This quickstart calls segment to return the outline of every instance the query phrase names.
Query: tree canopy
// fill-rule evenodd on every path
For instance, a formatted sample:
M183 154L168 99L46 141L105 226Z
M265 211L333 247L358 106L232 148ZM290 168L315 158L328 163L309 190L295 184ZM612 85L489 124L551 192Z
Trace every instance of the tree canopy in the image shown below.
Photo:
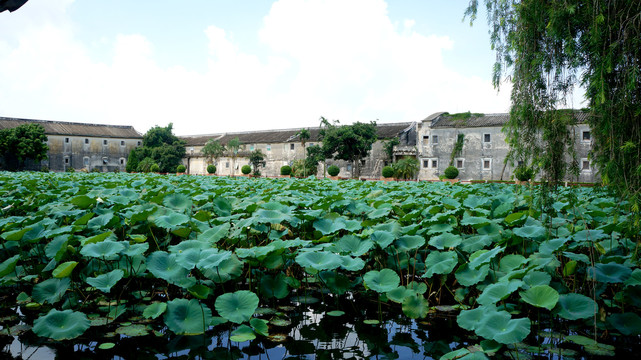
M45 133L44 127L39 124L24 124L14 128L0 130L0 156L3 160L6 168L12 170L19 170L23 169L27 160L41 161L47 158L47 153L49 149L46 143L48 139Z
M352 161L354 169L352 177L358 177L360 168L360 160L368 155L373 143L377 140L376 122L365 123L357 122L351 125L334 125L326 122L326 127L320 130L320 134L322 141L322 148L327 157L339 160Z
M143 137L143 146L133 150L134 154L130 154L128 162L133 160L132 156L142 164L145 159L149 158L159 167L159 171L165 173L174 172L177 166L182 163L182 159L185 154L185 142L177 137L173 134L173 124L169 123L166 127L155 126L148 131ZM135 171L145 171L139 167ZM149 161L145 161L144 164L149 164Z
M211 163L212 161L217 162L217 159L221 157L224 154L225 148L219 141L213 139L209 139L205 145L201 150L203 155L208 159L208 163Z
M504 75L511 75L513 84L510 120L506 127L507 137L513 149L511 160L531 160L542 168L547 179L553 182L561 179L567 166L564 162L565 154L572 151L569 126L577 121L568 111L556 111L567 106L573 88L579 84L585 87L590 116L587 121L591 129L592 141L592 155L604 183L612 185L631 202L638 225L641 194L641 1L635 0L601 1L593 0L485 0L491 32L491 43L497 54L497 61L494 67L494 82L497 87ZM477 12L478 0L471 0L466 13L473 21Z

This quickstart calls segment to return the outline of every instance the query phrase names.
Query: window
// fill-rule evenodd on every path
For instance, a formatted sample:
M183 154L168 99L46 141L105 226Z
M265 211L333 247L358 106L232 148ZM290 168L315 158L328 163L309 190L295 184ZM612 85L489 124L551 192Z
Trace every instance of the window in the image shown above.
M438 135L433 135L432 138L432 143L434 144L438 144Z
M591 169L591 165L589 160L587 159L581 159L581 170L584 171L590 171Z
M124 165L125 163L125 159L124 158L120 158L120 165Z
M308 147L309 145L310 147L315 145L313 144L315 143L309 143Z
M429 142L429 137L431 136L427 135L424 135L423 137L423 141L425 142Z
M582 132L582 141L588 142L591 141L591 132L588 130Z
M268 144L266 146L266 151L271 151L271 146L272 145Z
M121 139L120 144L123 148L125 146L125 142L126 141L122 140Z
M142 142L141 141L137 141L137 146L141 146L142 144Z
M90 158L88 157L83 157L83 165L86 167L88 167L90 163Z
M290 149L291 151L295 150L295 144L293 143L290 144Z
M435 169L438 168L438 159L432 159L431 162L431 168Z
M429 160L423 160L423 168L429 168Z
M491 141L491 134L487 133L486 132L483 136L483 142L486 143L490 143Z
M457 169L463 169L464 167L464 159L456 159L456 165Z
M107 157L103 157L102 160L103 165L107 165L108 163L108 159Z
M482 162L482 169L485 170L490 170L491 168L491 159L483 159Z
M70 143L70 138L69 137L65 137L64 142L66 143Z
M70 161L69 157L64 157L64 163L65 165L69 165Z
M84 139L84 144L89 144L89 139L87 138Z
M230 167L230 163L228 162L226 162L225 167L228 168Z
M103 145L108 145L108 140L104 139L103 141Z

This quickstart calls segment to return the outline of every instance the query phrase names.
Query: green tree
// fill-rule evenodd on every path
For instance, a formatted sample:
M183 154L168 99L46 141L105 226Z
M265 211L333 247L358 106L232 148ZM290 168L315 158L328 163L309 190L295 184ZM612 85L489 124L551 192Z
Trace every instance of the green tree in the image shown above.
M404 157L392 165L396 177L400 179L405 179L407 180L414 179L419 170L419 162L416 158L412 157Z
M400 144L400 140L396 137L392 138L391 138L384 142L383 146L383 150L389 160L392 161L394 160L394 148L395 146Z
M126 172L133 172L137 171L137 168L140 161L139 156L140 151L137 151L140 149L132 149L129 154L126 166Z
M258 176L260 176L260 167L264 162L264 155L260 149L256 149L250 154L249 161L252 166L253 170L253 175Z
M233 177L235 168L234 167L235 165L235 161L241 146L241 143L238 137L236 137L232 139L227 143L227 149L229 150L232 161L231 174Z
M603 1L589 0L550 1L546 0L485 0L491 32L491 43L497 54L497 61L494 67L494 82L497 87L503 76L511 70L512 88L512 105L509 121L505 129L512 150L510 160L534 160L544 172L545 178L553 184L562 179L566 167L564 154L572 151L569 127L577 121L570 112L556 110L566 105L575 85L582 84L586 89L590 115L586 121L590 125L593 145L592 154L604 183L613 185L630 203L638 226L641 201L641 30L639 23L641 11L641 1L635 0ZM471 0L466 12L473 22L477 12L478 0Z
M14 128L0 130L0 157L2 157L6 168L12 170L20 170L24 168L27 160L32 160L38 162L47 159L47 153L49 149L46 143L48 139L45 133L44 127L39 124L25 124Z
M204 156L208 159L208 164L212 164L212 160L216 166L217 165L218 159L224 155L225 147L216 140L212 139L209 139L201 151Z
M365 123L357 122L351 125L336 126L332 125L323 130L323 151L326 155L331 154L332 158L339 160L351 161L353 165L352 177L358 177L360 173L360 161L368 155L373 143L377 140L376 122Z
M156 126L150 129L143 137L143 145L137 157L143 159L149 157L159 166L159 172L165 173L174 172L177 166L182 163L182 159L185 154L185 142L177 137L173 134L173 124L169 123L167 127L162 127Z
M305 160L307 155L305 146L308 139L310 139L311 135L310 131L307 129L301 129L297 135L298 135L302 145L303 151L304 160ZM307 173L306 168L306 162L307 161L303 161L303 175L305 178Z

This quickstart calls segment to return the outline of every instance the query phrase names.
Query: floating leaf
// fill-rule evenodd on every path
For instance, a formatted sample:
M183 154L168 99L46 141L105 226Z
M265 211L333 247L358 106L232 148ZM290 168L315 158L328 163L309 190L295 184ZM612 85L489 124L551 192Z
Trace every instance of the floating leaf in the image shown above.
M206 306L202 304L197 300L175 299L167 302L167 310L164 317L164 321L170 330L178 335L194 335L203 334L207 329L211 320L212 316L211 310Z
M123 335L129 337L145 336L149 334L150 330L148 326L140 324L135 324L133 325L121 326L115 330L116 334Z
M106 350L113 349L111 348L115 347L115 344L110 342L105 342L107 343L103 343L98 346L99 349Z
M33 332L38 336L50 338L54 340L64 340L73 339L83 334L90 326L90 322L84 313L67 310L60 311L52 308L46 315L40 317L34 321Z
M260 335L265 336L269 336L268 330L268 321L263 319L253 318L250 321L250 325L255 332Z
M143 317L147 318L148 319L155 319L161 315L166 311L167 307L167 303L163 302L154 302L146 307L143 312Z
M33 291L32 298L37 302L41 304L47 302L51 304L54 304L62 299L62 295L63 296L70 285L70 279L68 278L56 279L58 278L53 278L44 281L34 286Z
M412 295L405 297L402 303L402 310L405 315L412 319L423 318L427 315L429 308L428 301L421 295Z
M232 332L230 338L229 336L229 340L236 342L243 342L250 341L256 339L256 335L251 327L250 327L246 325L240 325L237 329Z
M344 315L346 313L343 311L338 310L334 310L326 313L328 316L337 317Z
M259 299L257 295L251 291L242 290L232 293L227 293L218 297L215 302L215 309L220 315L222 317L232 322L240 324L241 323L249 320L256 310L259 303Z

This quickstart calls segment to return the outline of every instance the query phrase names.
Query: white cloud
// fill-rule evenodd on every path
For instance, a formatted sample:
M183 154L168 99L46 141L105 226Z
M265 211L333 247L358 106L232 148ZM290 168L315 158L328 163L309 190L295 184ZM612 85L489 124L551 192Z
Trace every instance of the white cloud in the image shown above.
M134 125L142 133L155 124L164 125L172 121L177 134L190 134L317 125L320 115L346 123L354 121L417 121L436 111L508 111L509 92L504 89L498 98L488 79L464 77L443 63L443 53L456 45L450 38L416 33L414 20L407 19L396 25L389 19L386 2L378 0L281 0L274 3L258 35L268 53L259 55L241 47L225 29L212 25L205 29L209 54L207 72L198 72L180 66L161 67L154 51L154 44L140 34L116 34L110 39L94 39L90 48L77 39L74 26L66 11L72 0L30 0L27 7L9 16L0 15L0 55L0 116L6 116ZM94 61L90 49L97 45L108 46L111 57Z

